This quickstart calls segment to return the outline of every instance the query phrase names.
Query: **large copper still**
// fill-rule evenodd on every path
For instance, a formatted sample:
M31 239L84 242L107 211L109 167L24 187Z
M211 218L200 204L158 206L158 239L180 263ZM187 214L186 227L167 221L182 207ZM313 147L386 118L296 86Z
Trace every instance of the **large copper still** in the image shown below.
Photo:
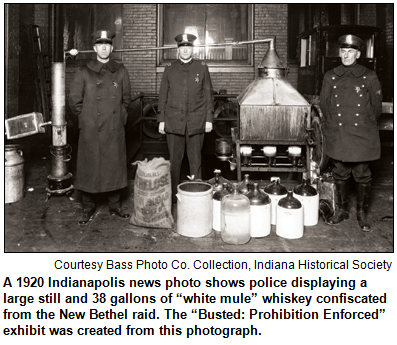
M236 147L237 179L241 181L241 171L268 171L308 173L311 168L310 155L313 142L311 138L311 105L306 100L285 78L286 69L282 63L275 49L275 38L269 40L269 48L258 68L258 77L237 97L239 108L237 134L234 140ZM243 156L249 146L252 147L252 157L247 161ZM258 155L260 151L264 152Z

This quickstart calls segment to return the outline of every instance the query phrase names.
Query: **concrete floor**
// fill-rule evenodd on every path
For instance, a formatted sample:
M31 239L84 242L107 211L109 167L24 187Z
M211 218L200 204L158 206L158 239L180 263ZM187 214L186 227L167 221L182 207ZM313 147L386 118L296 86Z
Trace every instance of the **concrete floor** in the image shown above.
M208 236L201 238L190 238L181 236L174 229L161 229L139 228L129 224L129 220L123 220L109 215L106 200L98 199L99 204L93 220L88 226L82 227L77 224L81 214L78 190L73 195L73 201L65 196L53 196L46 203L47 176L51 168L51 162L48 143L38 140L25 139L19 141L25 151L25 176L27 193L21 201L4 205L5 233L5 252L390 252L394 252L393 191L393 149L389 147L383 150L382 157L372 168L373 174L372 200L369 211L369 219L371 226L371 232L365 233L359 230L356 219L355 196L352 190L350 200L350 219L336 226L328 226L321 219L316 226L306 227L303 238L295 240L287 240L276 235L274 225L270 235L264 238L252 238L248 244L237 246L227 245L221 240L220 233L214 231ZM131 214L133 210L133 180L125 191L123 199L123 207ZM284 181L284 185L293 187L293 181ZM177 210L173 208L173 216L176 221Z

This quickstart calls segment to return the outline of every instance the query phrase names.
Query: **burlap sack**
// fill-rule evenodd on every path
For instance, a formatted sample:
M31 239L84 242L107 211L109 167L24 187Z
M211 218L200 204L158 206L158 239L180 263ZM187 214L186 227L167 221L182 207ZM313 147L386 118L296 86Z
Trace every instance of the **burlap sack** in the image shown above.
M172 228L174 224L171 210L172 206L171 195L171 185L170 162L161 157L157 157L148 162L147 159L132 163L138 165L134 185L134 208L133 213L130 219L131 224L139 226L155 228Z

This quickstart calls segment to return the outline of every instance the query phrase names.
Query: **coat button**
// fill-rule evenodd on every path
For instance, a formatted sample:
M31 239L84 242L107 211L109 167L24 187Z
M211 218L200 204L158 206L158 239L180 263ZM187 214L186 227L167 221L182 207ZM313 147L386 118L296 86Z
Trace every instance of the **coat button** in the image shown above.
M99 112L96 114L99 116L102 114Z
M342 123L339 123L339 126L342 126Z
M96 84L99 85L102 83L98 81Z
M335 97L338 97L338 95L335 95Z
M359 116L358 112L356 115L357 116Z
M102 99L99 95L97 98L97 100L101 100Z
M335 79L335 77L332 77L332 79Z
M341 114L338 114L338 116L341 116Z
M335 89L338 87L334 86L332 87Z
M362 85L362 87L365 87L365 85Z
M357 126L357 123L355 123L355 126Z
M360 106L360 104L357 105Z
M339 104L335 105L338 107L339 107Z
M362 94L360 94L360 97L362 97Z
M364 79L366 79L366 76L363 76Z

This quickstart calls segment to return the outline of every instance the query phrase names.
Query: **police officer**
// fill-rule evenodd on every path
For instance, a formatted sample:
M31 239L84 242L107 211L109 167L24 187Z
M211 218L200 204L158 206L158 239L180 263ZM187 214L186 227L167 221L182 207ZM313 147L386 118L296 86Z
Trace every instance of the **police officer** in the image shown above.
M370 226L367 220L367 212L369 201L371 185L371 172L369 166L370 162L380 158L380 141L377 123L382 110L382 95L381 86L375 72L357 63L363 42L359 37L352 35L344 35L339 38L341 65L329 71L325 74L320 97L320 106L324 116L325 153L329 156L334 164L333 175L336 185L337 200L335 214L327 222L331 225L337 224L349 217L348 208L348 180L352 174L357 188L357 218L360 228L364 231L370 231Z
M166 134L171 166L172 194L172 203L176 202L176 194L180 176L181 165L186 147L190 171L190 175L197 179L201 179L201 152L205 133L209 133L212 129L214 106L213 90L208 68L205 63L193 59L193 45L196 36L184 33L175 37L178 47L179 59L165 67L160 88L157 120L159 124L159 130L160 134Z
M70 87L69 104L72 111L78 117L79 129L79 134L75 188L81 190L83 214L78 224L85 225L91 220L95 210L94 193L107 193L110 213L126 219L130 216L122 210L120 203L121 189L127 186L127 171L125 133L124 127L127 120L127 108L130 102L130 84L128 72L123 65L109 59L110 54L113 50L112 39L116 36L113 32L105 30L95 31L91 36L94 43L94 50L97 55L97 59L89 62L79 68Z

